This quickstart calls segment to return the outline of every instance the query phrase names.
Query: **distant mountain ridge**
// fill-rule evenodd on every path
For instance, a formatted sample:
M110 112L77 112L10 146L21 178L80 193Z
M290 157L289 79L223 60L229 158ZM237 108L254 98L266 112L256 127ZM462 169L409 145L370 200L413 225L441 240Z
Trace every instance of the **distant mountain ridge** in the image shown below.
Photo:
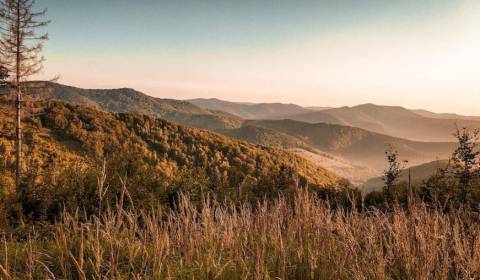
M416 110L411 110L411 111L420 115L424 117L442 119L450 119L469 120L480 120L480 116L469 116L461 115L453 113L435 113L427 110L419 109L414 109Z
M245 119L256 120L279 119L289 119L311 123L325 123L362 128L374 132L415 141L436 142L443 142L454 141L453 133L457 125L474 129L480 128L480 117L470 116L464 116L456 114L442 114L430 112L426 110L411 110L398 106L390 106L378 105L370 103L349 107L330 108L326 107L303 107L292 104L269 103L249 104L232 102L216 99L194 99L189 101L201 108L221 110Z
M352 107L345 107L330 109L293 116L290 118L299 121L314 123L328 123L362 128L370 131L392 136L416 141L439 142L454 141L453 133L454 133L456 126L474 129L480 128L480 120L463 116L458 116L457 119L447 119L446 115L436 114L423 114L397 106L381 106L373 104L365 104ZM447 115L453 117L455 115Z
M312 112L315 110L305 108L295 104L271 103L239 103L226 101L214 98L208 99L200 99L191 99L187 101L200 107L212 110L220 110L247 119L271 119L286 118L290 116Z
M71 103L85 105L112 112L135 112L159 117L184 125L211 130L236 128L240 127L243 121L241 118L224 112L204 109L185 101L170 99L163 99L150 96L135 90L127 88L111 89L85 89L48 82L32 82L27 85L25 92L27 98L44 100L49 99L59 100Z

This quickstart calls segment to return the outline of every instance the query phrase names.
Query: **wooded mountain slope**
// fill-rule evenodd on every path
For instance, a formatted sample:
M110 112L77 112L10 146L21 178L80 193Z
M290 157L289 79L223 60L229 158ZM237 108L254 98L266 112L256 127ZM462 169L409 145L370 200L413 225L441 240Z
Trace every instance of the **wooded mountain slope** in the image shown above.
M273 119L286 118L290 116L295 115L312 112L315 111L293 104L271 103L240 103L221 100L215 98L207 99L200 99L192 99L188 101L200 107L213 110L219 110L233 114L246 119Z
M313 147L332 154L337 155L349 160L367 165L378 170L383 170L386 163L385 156L385 152L391 144L399 153L402 159L408 160L411 165L416 165L432 161L436 159L441 159L448 158L456 147L456 144L452 142L417 142L393 137L372 132L363 129L338 125L321 123L315 124L306 123L292 120L266 120L264 121L248 121L247 124L271 129L285 133L296 137Z
M221 133L234 138L251 143L259 145L272 147L295 148L299 148L310 149L308 144L296 137L288 134L271 129L266 128L258 126L246 124L240 128L220 131Z
M25 119L25 144L26 156L31 158L26 162L29 166L36 166L43 170L51 170L58 172L52 166L57 167L84 162L98 162L104 157L126 157L118 164L128 164L132 161L148 171L148 177L169 179L177 175L183 170L202 170L211 181L237 188L247 176L259 184L264 183L268 180L275 180L282 168L292 168L311 185L320 187L335 186L340 179L334 174L316 166L308 161L284 150L253 145L211 132L177 125L164 120L134 113L114 113L101 111L90 107L68 104L57 101L27 102L27 115ZM0 136L0 153L6 166L13 165L13 134L14 130L13 109L10 103L3 100L0 104L0 128L2 132Z
M27 84L25 92L27 98L32 98L38 100L56 99L70 103L92 106L104 110L114 112L135 112L154 116L188 126L212 130L236 128L240 127L243 120L236 116L223 112L204 109L185 101L156 98L129 88L111 89L83 89L50 82L33 82Z
M449 131L448 138L453 132L454 126L449 119L441 119L425 118L414 112L400 107L391 107L369 104L348 108L349 107L316 111L289 104L249 104L229 102L213 99L197 99L200 107L185 101L155 98L131 89L93 90L83 89L52 83L32 82L26 96L32 99L53 99L62 100L75 104L82 104L105 110L116 112L135 112L163 118L180 124L212 130L237 139L269 147L300 148L318 154L329 153L350 162L350 166L361 167L356 174L370 174L372 169L379 173L385 168L384 153L390 143L394 145L403 159L408 159L412 166L448 157L455 146L450 143L425 143L406 140L370 132L371 131L385 131L389 127L402 123L405 130L417 130L417 123L421 128L425 120L445 122L444 131ZM214 109L234 110L241 115L257 118L268 116L274 118L286 114L293 118L307 118L306 121L314 122L320 120L326 123L339 123L343 125L331 126L323 124L313 125L309 123L280 120L271 123L259 121L246 122L241 118L229 113L202 108L200 106L218 106ZM299 112L314 112L307 114L294 115ZM366 130L358 129L350 126L366 127ZM354 181L358 182L360 177L356 175ZM328 168L336 173L337 169ZM33 88L39 85L43 88ZM315 117L310 120L308 116Z

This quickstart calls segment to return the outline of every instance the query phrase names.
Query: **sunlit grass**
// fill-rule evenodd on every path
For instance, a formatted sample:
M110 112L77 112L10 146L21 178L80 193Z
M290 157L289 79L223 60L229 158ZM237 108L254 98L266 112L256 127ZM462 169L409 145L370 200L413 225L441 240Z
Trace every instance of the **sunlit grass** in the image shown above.
M354 211L334 211L325 203L301 191L290 203L283 199L263 203L254 207L247 204L240 206L222 204L206 199L199 209L183 197L177 210L123 211L108 211L99 218L93 218L83 221L80 214L64 214L62 221L41 232L33 231L29 238L19 239L12 236L4 239L0 257L2 279L286 279L473 279L480 274L480 225L476 222L477 214L459 212L445 214L418 204L407 210L398 209L387 214L375 210L362 212Z

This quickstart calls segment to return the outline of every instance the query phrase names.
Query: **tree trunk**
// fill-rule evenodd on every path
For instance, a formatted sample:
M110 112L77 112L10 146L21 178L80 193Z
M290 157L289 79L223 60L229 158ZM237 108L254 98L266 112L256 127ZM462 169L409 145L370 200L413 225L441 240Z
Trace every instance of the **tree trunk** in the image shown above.
M16 75L15 79L16 99L16 187L17 195L20 194L21 177L22 173L22 139L21 118L22 100L20 84L21 78L21 34L20 27L21 29L20 1L17 1L17 5L16 34Z
M17 192L20 191L21 180L22 172L22 136L21 117L22 101L20 88L18 86L16 90L17 91L16 104L16 188Z

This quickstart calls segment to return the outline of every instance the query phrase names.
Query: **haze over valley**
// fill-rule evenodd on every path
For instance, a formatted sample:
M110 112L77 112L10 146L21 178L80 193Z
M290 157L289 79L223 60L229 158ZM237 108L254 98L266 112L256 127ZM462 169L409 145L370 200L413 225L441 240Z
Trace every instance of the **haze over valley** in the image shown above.
M402 160L409 160L405 167L411 167L449 158L456 146L453 134L457 126L466 126L472 129L480 127L480 121L477 117L434 113L389 106L366 104L350 107L331 108L327 107L307 108L294 104L272 103L239 103L213 99L176 100L153 97L135 90L126 88L112 89L83 89L50 82L32 82L25 97L34 100L59 100L74 104L79 104L113 112L134 112L162 118L182 125L208 130L253 144L261 146L285 148L317 165L343 177L360 187L371 178L380 176L385 168L385 151L392 147L398 151Z

